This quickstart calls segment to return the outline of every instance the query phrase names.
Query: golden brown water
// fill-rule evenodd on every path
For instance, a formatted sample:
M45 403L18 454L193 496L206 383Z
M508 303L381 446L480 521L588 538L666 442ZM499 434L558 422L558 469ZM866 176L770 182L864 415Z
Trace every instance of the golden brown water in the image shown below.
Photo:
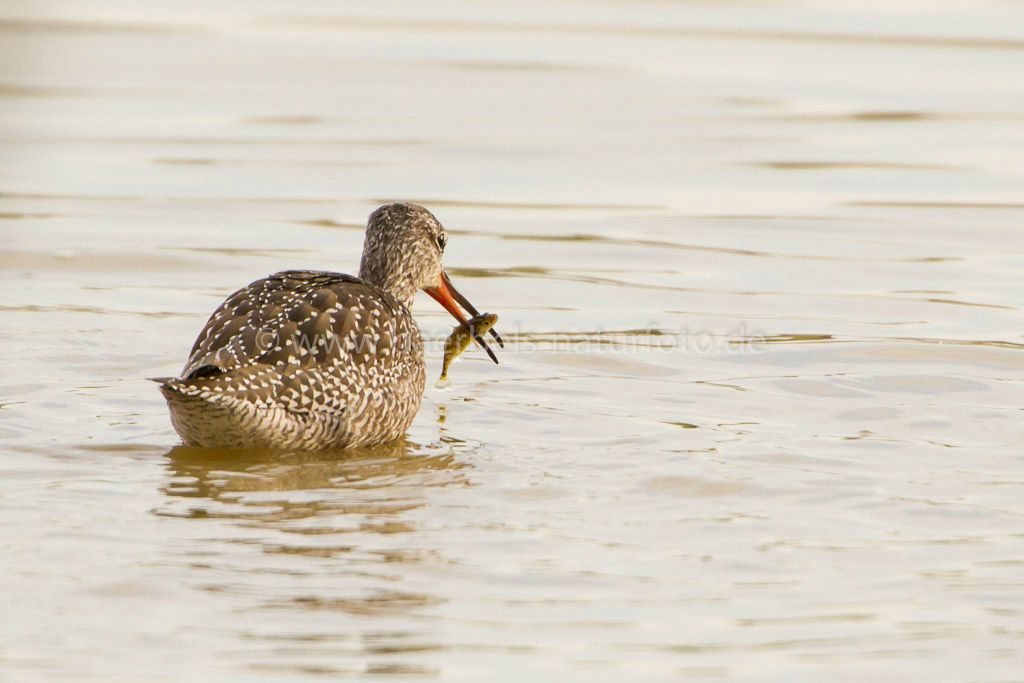
M887 679L1016 680L1024 669L1024 319L1024 170L1024 7L1018 2L513 2L247 3L8 0L0 11L0 351L0 679L89 681L280 680L394 676L456 680ZM177 373L204 318L234 288L283 267L356 270L366 214L387 199L421 200L454 233L446 256L455 281L484 310L500 313L508 346L498 367L471 348L443 392L430 387L407 443L345 455L204 452L177 447L161 397L145 377ZM425 297L416 313L433 341L428 372L436 377L450 319Z

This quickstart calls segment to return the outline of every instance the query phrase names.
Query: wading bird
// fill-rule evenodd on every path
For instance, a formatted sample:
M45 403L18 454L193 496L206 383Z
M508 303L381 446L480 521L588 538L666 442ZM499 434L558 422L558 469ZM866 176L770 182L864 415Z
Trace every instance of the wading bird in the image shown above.
M424 290L464 325L468 321L459 304L473 317L480 314L454 287L441 265L448 234L440 222L425 207L404 202L379 207L369 216L358 277L338 273L297 270L280 272L256 281L232 294L216 309L197 338L180 377L156 379L168 404L173 426L187 446L323 449L375 445L396 439L406 432L420 405L426 383L422 336L410 310L417 290ZM498 359L481 335L473 335L496 364ZM491 328L490 333L501 346L501 337Z

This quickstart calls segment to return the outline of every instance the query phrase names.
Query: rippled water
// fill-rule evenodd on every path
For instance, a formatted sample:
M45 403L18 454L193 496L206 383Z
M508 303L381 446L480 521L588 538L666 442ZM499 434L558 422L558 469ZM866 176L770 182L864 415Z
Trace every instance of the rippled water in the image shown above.
M251 3L8 0L0 13L0 317L0 679L16 681L296 680L367 675L456 680L887 679L1010 680L1024 672L1024 427L1022 423L1024 238L1024 7L1018 2L517 2ZM178 448L161 398L146 377L177 372L206 316L234 287L287 266L355 271L366 214L388 199L415 199L430 206L454 233L446 257L455 279L481 308L501 314L508 346L498 367L473 350L453 369L450 389L430 389L406 443L348 454L235 454ZM425 297L416 312L433 344L428 369L435 376L450 319Z

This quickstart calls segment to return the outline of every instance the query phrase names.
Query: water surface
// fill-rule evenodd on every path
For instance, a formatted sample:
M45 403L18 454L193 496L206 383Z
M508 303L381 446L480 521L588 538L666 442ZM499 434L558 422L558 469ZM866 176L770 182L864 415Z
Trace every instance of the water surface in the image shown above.
M1024 7L1014 2L648 2L386 3L94 2L8 0L0 14L0 347L0 595L0 679L89 681L298 680L350 677L462 680L890 679L1011 680L1024 669L1024 429L1022 425L1024 221ZM395 198L425 202L453 233L446 259L457 283L482 309L501 313L507 347L499 367L470 350L443 391L430 387L406 442L344 455L235 453L180 448L151 377L178 372L207 314L237 286L290 266L355 271L367 213ZM415 311L433 345L428 370L435 377L450 319L425 296Z

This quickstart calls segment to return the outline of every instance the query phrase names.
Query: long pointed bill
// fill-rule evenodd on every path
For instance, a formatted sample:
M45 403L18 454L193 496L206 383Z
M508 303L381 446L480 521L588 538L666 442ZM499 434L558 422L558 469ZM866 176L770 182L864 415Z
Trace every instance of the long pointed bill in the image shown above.
M426 292L440 304L456 319L465 326L470 327L469 322L464 313L459 309L456 299L460 301L473 316L479 315L475 308L452 286L446 274L442 273L438 286L425 288ZM498 363L497 357L481 335L475 335L474 339L487 353L494 362Z
M455 288L451 282L449 277L446 272L442 271L441 279L443 284L454 298L459 303L474 317L480 315L479 311L474 307L472 303ZM504 347L503 341L497 331L492 327L490 331L491 336L498 342L499 346Z

